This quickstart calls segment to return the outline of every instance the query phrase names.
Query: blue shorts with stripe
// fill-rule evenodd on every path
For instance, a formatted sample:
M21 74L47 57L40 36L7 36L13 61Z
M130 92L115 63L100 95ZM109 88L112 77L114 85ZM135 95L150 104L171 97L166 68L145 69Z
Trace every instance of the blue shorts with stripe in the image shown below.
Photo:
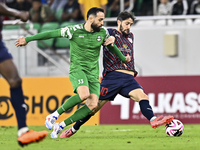
M0 63L6 60L7 59L12 59L12 55L8 52L8 50L5 46L2 40L0 40Z
M102 100L114 100L114 99L118 93L119 94L127 98L130 98L129 93L131 91L138 88L142 89L141 85L136 81L133 75L128 74L116 71L112 71L108 73L107 73L105 77L102 80L100 87L101 91L100 90L100 95L99 99Z

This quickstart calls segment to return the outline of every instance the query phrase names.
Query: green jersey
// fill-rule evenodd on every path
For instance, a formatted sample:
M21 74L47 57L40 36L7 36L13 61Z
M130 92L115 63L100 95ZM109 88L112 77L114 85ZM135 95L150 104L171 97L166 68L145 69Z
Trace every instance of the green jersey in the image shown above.
M76 69L79 69L90 75L99 77L99 65L98 63L101 46L104 42L106 38L110 36L107 30L103 27L101 27L100 32L89 32L84 28L84 24L77 24L79 25L69 26L56 30L39 33L35 35L26 37L25 39L27 43L34 40L43 40L51 38L64 37L69 38L70 40L70 62L71 60L70 68L70 72L71 72ZM114 47L110 45L107 45L108 49L110 50L119 57L121 61L125 61L127 59L126 58L116 46L115 44Z
M70 39L70 59L71 63L70 68L70 72L71 72L76 69L78 69L82 70L88 74L95 75L99 76L99 63L98 63L101 46L104 42L106 38L110 36L107 30L103 27L102 26L100 32L89 32L84 28L84 24L79 24L74 26L66 27L61 29L61 36L66 37Z

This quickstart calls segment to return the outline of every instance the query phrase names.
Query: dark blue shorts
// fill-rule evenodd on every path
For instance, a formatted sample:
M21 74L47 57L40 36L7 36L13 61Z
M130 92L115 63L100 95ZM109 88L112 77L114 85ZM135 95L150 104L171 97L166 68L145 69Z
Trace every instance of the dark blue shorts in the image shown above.
M110 72L102 79L100 90L101 88L100 95L99 99L102 100L114 100L114 99L118 93L119 94L127 98L130 98L129 93L131 91L135 89L140 88L142 89L141 85L135 80L134 76L125 73L114 71Z
M12 55L8 52L8 50L5 46L2 40L0 40L0 63L6 60L7 59L12 59Z

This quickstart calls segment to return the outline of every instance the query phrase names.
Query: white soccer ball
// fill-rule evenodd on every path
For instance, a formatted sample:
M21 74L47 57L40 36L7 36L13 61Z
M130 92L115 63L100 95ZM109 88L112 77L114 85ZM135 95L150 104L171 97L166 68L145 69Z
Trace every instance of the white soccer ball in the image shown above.
M181 136L184 130L184 126L182 122L180 120L174 119L173 120L173 121L165 126L165 132L166 132L168 136Z

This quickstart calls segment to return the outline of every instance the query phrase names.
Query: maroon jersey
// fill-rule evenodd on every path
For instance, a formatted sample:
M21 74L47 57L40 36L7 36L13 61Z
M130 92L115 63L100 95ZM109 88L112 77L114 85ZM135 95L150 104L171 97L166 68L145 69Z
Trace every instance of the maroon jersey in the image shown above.
M115 29L108 29L108 31L110 35L115 37L115 45L117 46L124 56L127 56L128 54L131 56L131 60L128 64L127 62L126 65L127 67L124 66L119 58L114 54L110 51L109 51L107 47L104 46L103 51L103 64L104 68L103 72L103 76L105 76L108 72L121 69L127 70L131 70L131 71L135 72L135 76L137 75L137 71L135 70L134 61L133 41L134 40L132 32L131 34L130 32L128 36L124 36L123 34L119 32Z

